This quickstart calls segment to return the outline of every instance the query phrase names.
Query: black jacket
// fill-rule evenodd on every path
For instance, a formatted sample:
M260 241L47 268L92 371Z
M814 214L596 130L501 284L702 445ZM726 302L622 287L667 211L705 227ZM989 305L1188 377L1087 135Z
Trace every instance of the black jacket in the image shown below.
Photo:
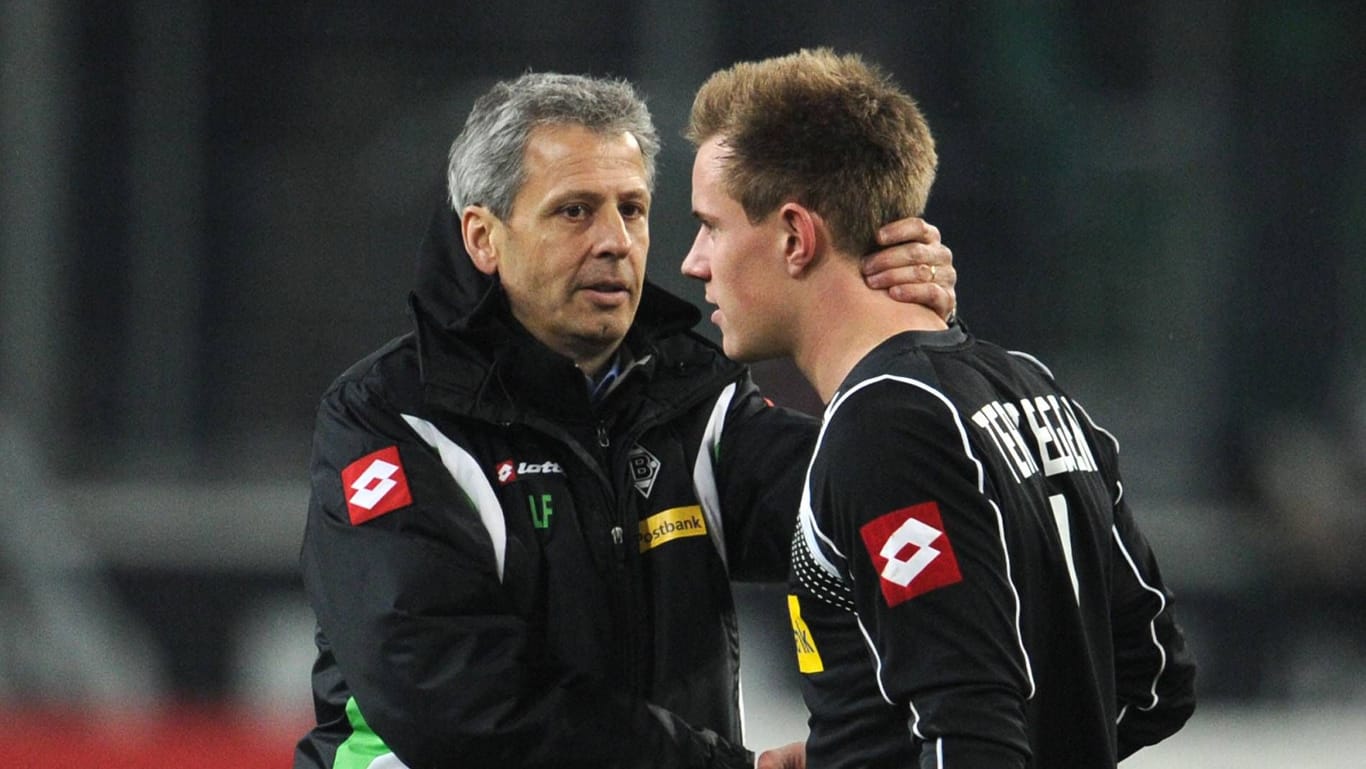
M745 371L689 329L700 319L696 308L647 283L626 347L629 365L603 400L591 403L584 378L569 360L541 345L513 320L497 282L478 273L460 247L454 216L443 207L423 247L412 305L416 328L355 365L331 386L319 407L311 472L312 495L301 558L305 586L318 620L314 692L318 726L298 744L295 767L362 766L390 751L408 767L748 767L753 758L742 748L738 704L738 639L729 579L783 579L804 465L817 432L814 419L766 404Z
M803 690L812 713L807 765L815 769L834 767L1018 767L1098 769L1175 733L1194 711L1194 668L1155 557L1128 507L1119 472L1117 441L1094 423L1036 360L981 342L957 328L942 332L907 332L888 339L856 365L831 401L810 471L808 495L793 548L793 615L802 645Z

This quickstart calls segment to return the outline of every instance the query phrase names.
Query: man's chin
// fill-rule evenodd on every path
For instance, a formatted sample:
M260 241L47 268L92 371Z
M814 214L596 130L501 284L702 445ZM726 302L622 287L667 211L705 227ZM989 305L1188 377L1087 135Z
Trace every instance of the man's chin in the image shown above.
M613 322L603 322L593 325L587 325L579 330L573 337L575 346L586 352L604 353L614 351L623 341L629 328L629 324Z
M727 357L734 361L744 363L751 363L756 362L764 358L732 335L728 335L723 332L722 347Z

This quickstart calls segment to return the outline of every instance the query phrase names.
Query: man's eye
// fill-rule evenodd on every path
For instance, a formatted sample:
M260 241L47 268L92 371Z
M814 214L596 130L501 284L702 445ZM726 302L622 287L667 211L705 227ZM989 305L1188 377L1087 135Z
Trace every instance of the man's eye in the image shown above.
M589 214L589 210L587 206L580 204L572 204L564 206L560 212L569 218L577 220L585 218Z
M620 211L623 217L628 218L636 218L645 216L646 210L643 205L635 203L627 203L620 206Z

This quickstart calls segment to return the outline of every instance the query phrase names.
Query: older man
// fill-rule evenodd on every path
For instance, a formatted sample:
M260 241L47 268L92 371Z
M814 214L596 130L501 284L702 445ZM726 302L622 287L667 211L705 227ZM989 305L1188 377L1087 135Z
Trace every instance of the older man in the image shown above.
M319 658L313 673L317 724L296 751L295 767L751 767L754 758L742 745L738 697L737 627L729 580L783 578L804 463L817 433L813 419L767 404L742 368L689 329L700 319L695 308L644 281L657 140L647 109L625 82L534 73L496 86L478 99L450 154L450 199L424 249L413 302L415 329L353 366L326 392L319 410L312 469L313 490L302 555L305 584L318 619ZM872 259L873 266L893 265L892 280L936 274L945 285L912 287L910 296L950 310L952 270L934 229L914 219L890 227L891 237L912 241Z

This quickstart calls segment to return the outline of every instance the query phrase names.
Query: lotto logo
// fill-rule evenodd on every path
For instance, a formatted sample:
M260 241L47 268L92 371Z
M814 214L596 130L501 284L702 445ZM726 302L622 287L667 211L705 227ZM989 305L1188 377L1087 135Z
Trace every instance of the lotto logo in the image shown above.
M933 501L891 512L867 523L859 530L873 564L880 576L880 585L888 606L893 606L935 589L959 582L962 578L954 553L943 524L938 504Z
M495 476L500 485L507 485L516 481L522 476L527 475L564 474L563 467L556 462L548 461L537 463L517 462L508 458L495 466Z
M349 519L354 526L413 503L397 447L391 446L360 458L346 467L341 474L344 492L348 492L347 503Z

